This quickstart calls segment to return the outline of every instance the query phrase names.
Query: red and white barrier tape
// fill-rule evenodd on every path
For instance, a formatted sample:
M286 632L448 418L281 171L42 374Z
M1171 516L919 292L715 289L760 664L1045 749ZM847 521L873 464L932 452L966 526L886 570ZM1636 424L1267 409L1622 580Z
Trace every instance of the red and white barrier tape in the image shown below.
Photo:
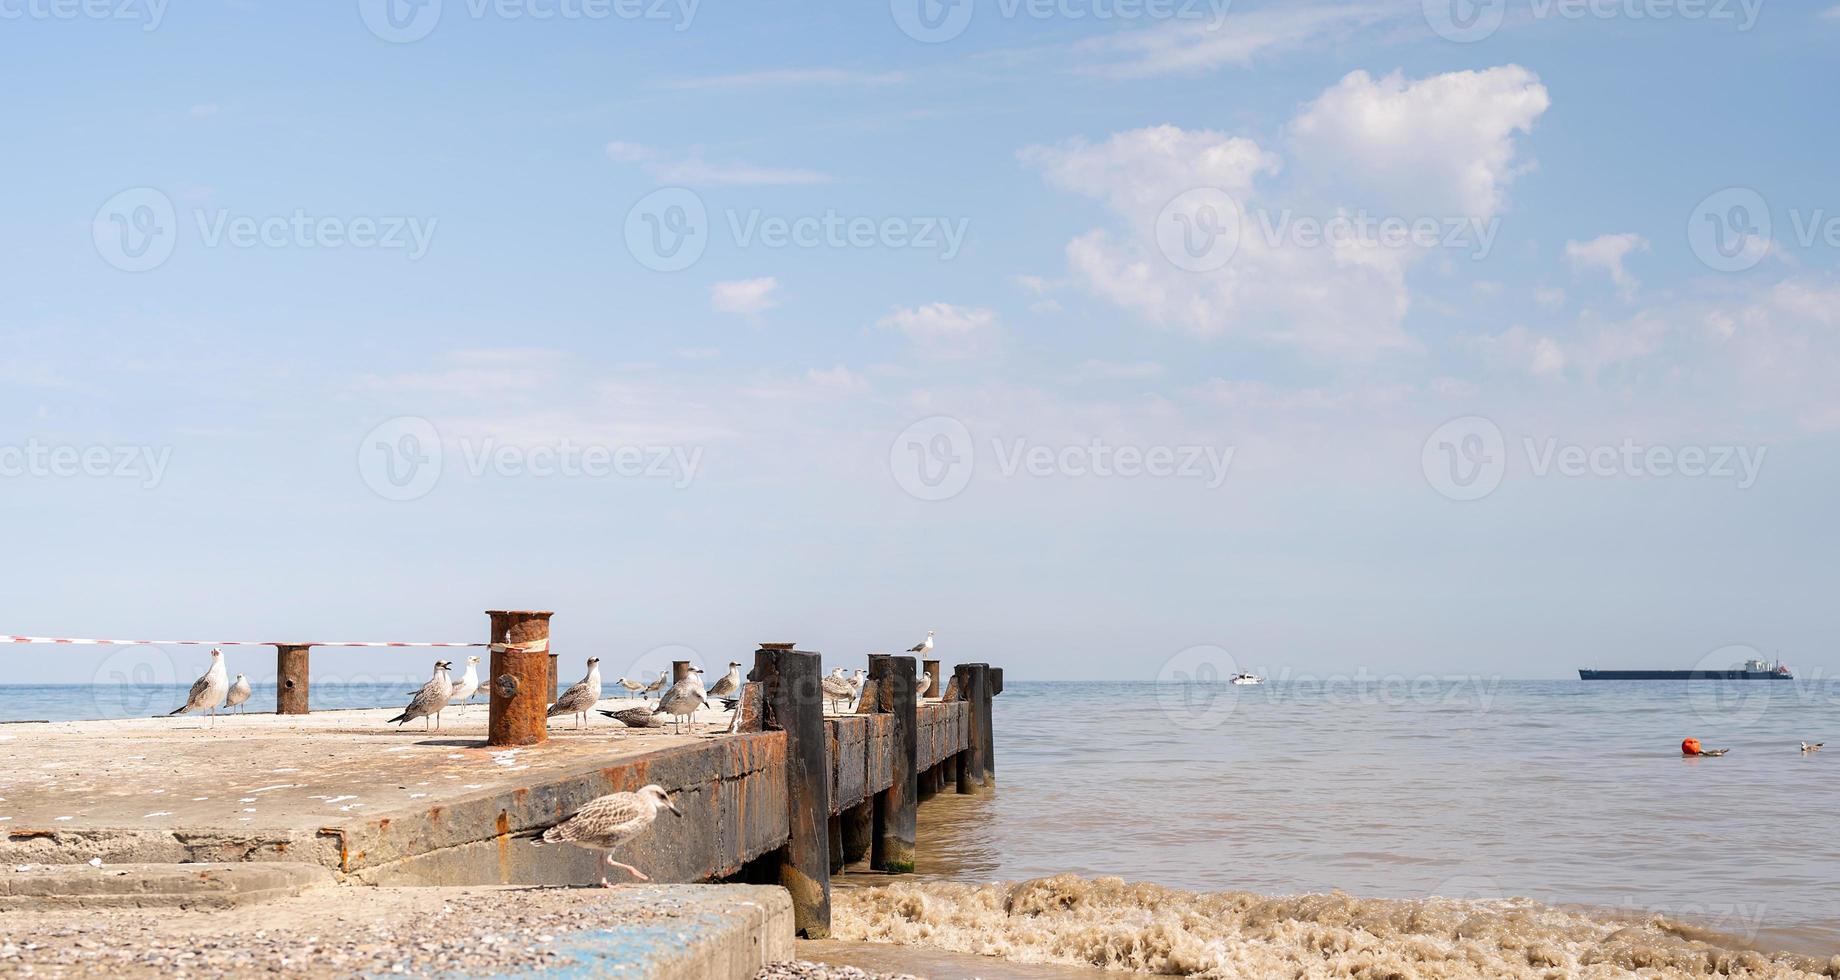
M0 635L0 644L100 645L121 646L152 645L156 646L179 645L224 647L229 646L291 646L377 648L463 648L486 647L487 643L435 642L378 642L322 641L302 642L290 641L164 640L129 640L35 637Z

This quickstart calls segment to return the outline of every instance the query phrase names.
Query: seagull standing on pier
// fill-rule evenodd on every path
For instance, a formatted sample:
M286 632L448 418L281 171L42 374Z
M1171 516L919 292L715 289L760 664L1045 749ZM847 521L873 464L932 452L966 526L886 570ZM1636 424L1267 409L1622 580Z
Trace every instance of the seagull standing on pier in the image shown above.
M645 693L650 694L654 694L664 689L669 682L670 672L667 670L661 672L660 678L645 688Z
M844 668L839 667L821 680L821 687L825 702L834 710L838 702L847 702L853 699L855 692L849 680L844 674Z
M926 637L922 642L908 649L907 652L919 655L923 655L933 652L935 630L928 630Z
M641 835L651 827L660 809L667 809L681 818L682 814L662 786L647 785L636 792L621 792L600 797L587 803L566 821L545 831L537 844L569 843L606 852L603 860L607 866L624 869L640 881L650 881L649 877L635 867L616 861L612 855L615 850ZM600 883L602 887L611 887L603 873Z
M588 672L584 679L564 692L548 711L548 716L553 717L565 713L578 717L577 729L587 722L587 714L601 698L602 685L597 658L589 658L587 662Z
M692 667L684 679L674 684L661 697L653 714L670 714L673 718L676 732L681 734L681 724L684 717L691 718L694 732L694 716L696 711L709 705L700 679L701 669Z
M706 691L708 697L720 699L727 699L735 696L741 687L741 664L737 662L730 662L728 672Z
M225 711L235 706L240 714L244 711L242 706L249 698L252 692L251 685L243 674L239 673L230 686L224 704Z
M618 721L630 728L659 728L663 725L656 717L653 708L641 706L616 710L600 709L599 714Z
M458 702L463 708L477 692L480 686L477 668L481 658L477 656L472 656L467 659L467 667L459 683L455 685L450 697L450 702Z
M436 661L432 678L414 696L401 714L390 719L385 723L397 723L399 728L408 721L420 718L424 720L426 731L431 729L430 719L439 720L439 713L445 708L452 694L453 687L447 672L452 667L451 662Z
M933 677L931 673L923 672L918 675L916 682L916 701L925 697L931 689L933 681Z
M630 680L624 677L621 677L616 679L616 684L628 692L627 697L630 698L634 697L646 690L646 685L642 682Z
M215 714L219 703L224 699L228 688L228 679L222 651L214 648L211 652L212 662L206 673L195 681L191 687L185 704L169 714L176 715L191 711L208 710L211 717L206 727L213 727Z
M848 681L851 689L851 699L852 705L860 700L864 687L867 674L867 670L859 668Z

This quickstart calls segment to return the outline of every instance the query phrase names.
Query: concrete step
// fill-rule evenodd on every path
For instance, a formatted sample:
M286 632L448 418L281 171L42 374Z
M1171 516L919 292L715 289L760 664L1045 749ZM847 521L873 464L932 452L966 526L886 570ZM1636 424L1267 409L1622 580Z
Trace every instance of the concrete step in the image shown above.
M330 868L300 863L261 863L213 864L21 865L0 870L0 910L71 910L112 908L224 908L295 896L309 889L334 885L336 877Z

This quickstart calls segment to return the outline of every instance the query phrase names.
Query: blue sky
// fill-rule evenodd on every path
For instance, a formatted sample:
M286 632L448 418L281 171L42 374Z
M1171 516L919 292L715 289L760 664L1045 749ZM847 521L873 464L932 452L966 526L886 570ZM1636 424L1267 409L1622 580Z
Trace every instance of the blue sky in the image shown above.
M1584 665L1687 666L1736 644L1783 657L1808 675L1840 671L1829 622L1840 399L1840 209L1831 93L1840 87L1840 7L1782 2L1208 3L999 3L854 5L451 0L390 11L378 2L107 4L0 3L8 151L0 159L0 503L12 558L0 572L0 633L276 639L482 639L487 607L555 608L558 651L637 670L682 647L715 664L784 638L850 663L937 629L943 658L1010 664L1018 677L1152 677L1197 645L1269 674L1484 674L1556 678ZM13 679L83 681L108 672L102 652L15 649ZM315 666L330 676L424 672L424 656L323 652ZM202 653L175 649L149 661L190 678ZM944 24L929 42L903 26Z

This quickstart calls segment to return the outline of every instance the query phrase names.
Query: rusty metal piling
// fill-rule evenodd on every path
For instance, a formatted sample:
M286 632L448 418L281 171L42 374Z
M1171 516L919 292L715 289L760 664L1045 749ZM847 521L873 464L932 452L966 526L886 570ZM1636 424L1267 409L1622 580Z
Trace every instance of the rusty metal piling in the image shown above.
M820 655L792 649L792 644L762 644L750 679L762 683L766 727L786 733L787 811L789 815L788 839L777 855L779 883L791 893L796 931L806 939L829 938L831 921L829 832L828 826L831 771L826 756L827 733L823 712Z
M871 866L877 870L899 874L913 873L915 862L916 812L918 799L917 708L915 689L915 657L878 655L869 659L869 677L874 684L876 713L890 716L891 785L874 796Z
M547 740L547 712L552 673L549 645L551 611L488 611L491 622L491 657L488 684L490 691L488 746L521 746L538 744Z
M282 715L304 715L310 713L309 688L309 645L277 645L277 708L276 713Z

